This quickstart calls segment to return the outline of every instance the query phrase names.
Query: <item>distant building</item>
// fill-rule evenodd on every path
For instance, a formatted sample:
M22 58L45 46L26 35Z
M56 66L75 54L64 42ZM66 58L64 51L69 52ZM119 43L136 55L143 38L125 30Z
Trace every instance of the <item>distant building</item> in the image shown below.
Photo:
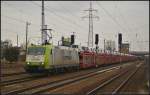
M108 39L105 43L105 50L111 51L115 51L115 41L109 40Z
M11 40L7 40L3 41L1 39L1 59L5 58L4 57L5 49L11 47L12 47L12 43Z
M12 45L11 40L4 40L6 41L1 41L1 48L5 48L12 47Z
M122 43L120 52L123 53L129 53L129 43Z

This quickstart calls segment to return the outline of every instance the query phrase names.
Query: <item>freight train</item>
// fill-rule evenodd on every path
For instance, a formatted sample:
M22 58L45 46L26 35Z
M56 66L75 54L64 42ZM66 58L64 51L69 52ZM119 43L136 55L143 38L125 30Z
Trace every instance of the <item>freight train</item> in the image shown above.
M48 72L61 70L72 69L83 69L93 67L97 67L101 65L116 64L114 63L123 62L132 61L136 59L136 57L134 56L121 54L103 53L96 51L98 50L96 47L95 51L93 50L86 49L80 50L79 48L75 48L71 47L74 45L74 35L71 35L71 40L72 41L68 41L70 38L68 39L62 37L62 45L54 46L50 43L47 42L52 39L51 30L53 29L47 29L47 25L45 25L44 16L44 1L42 1L42 30L41 28L42 34L42 44L40 45L33 45L28 47L26 55L26 63L25 68L27 72L40 71L48 71ZM119 34L119 46L121 49L122 39L122 34ZM95 41L96 46L98 46L98 42L99 38L98 39L98 34L96 34ZM50 31L50 35L46 32L49 30ZM46 38L48 37L49 39ZM59 45L59 40L58 43Z
M48 72L70 69L83 69L87 68L96 67L103 65L115 64L116 63L123 62L132 61L136 60L136 56L126 54L114 53L107 53L97 52L93 50L75 48L63 46L54 46L51 44L47 45L33 45L29 47L28 48L26 57L26 61L25 70L28 72L39 72L44 71Z

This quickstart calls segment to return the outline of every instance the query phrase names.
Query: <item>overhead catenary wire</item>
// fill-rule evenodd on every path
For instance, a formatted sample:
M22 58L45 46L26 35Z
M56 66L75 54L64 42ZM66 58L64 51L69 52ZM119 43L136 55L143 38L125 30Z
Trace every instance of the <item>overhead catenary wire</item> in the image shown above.
M21 23L25 23L26 21L23 20L22 19L14 18L13 17L5 16L7 18L11 19L11 20L14 20ZM72 26L69 24L71 27L68 27L65 29L67 31L69 30L70 31L68 28L69 28L73 30L71 32L75 31L75 28L74 27L73 28L71 28ZM35 3L35 2L31 1L33 3L36 4L37 6L39 6L39 4ZM78 27L81 27L77 29L82 29L83 27L82 26L78 26ZM65 18L66 21L68 21L68 19ZM21 10L19 9L19 10L17 9L20 12ZM51 11L48 12L48 13L51 13ZM56 24L55 25L53 24L53 26L56 26ZM7 4L7 5L10 5L10 4ZM40 25L37 25L39 27ZM63 30L65 27L63 27ZM10 22L9 24L11 24ZM34 25L33 23L32 25ZM61 33L60 31L59 33ZM10 6L13 7L13 6ZM73 25L76 26L76 25ZM64 23L63 24L64 25ZM41 7L41 6L40 6ZM15 8L16 9L16 8ZM64 18L63 18L64 19ZM56 19L57 20L57 19ZM58 26L58 25L57 25ZM84 30L85 31L85 30Z
M27 22L26 21L16 18L4 15L2 15L0 16L5 17L19 22L23 23Z
M23 14L24 17L26 15L27 18L29 15L25 13L24 12L24 11L15 7L11 4L9 4L5 2L4 1L4 5L6 5L8 7L14 8L16 10L20 13ZM18 22L22 23L26 23L26 21L21 19L16 18L8 16L2 15L3 16L12 20L18 21ZM36 27L40 27L39 26L38 24L33 24L33 23L32 21L32 26ZM30 20L30 22L31 22L31 21ZM8 23L8 22L7 21L7 23ZM10 23L9 22L9 24L10 24ZM14 24L13 23L13 25L14 25Z
M21 23L26 23L26 21L16 18L4 15L0 15L3 17L8 18L12 20L14 20ZM40 27L39 26L38 24L35 24L31 22L32 24L33 25Z
M5 2L4 1L4 5L8 5L6 6L9 7L13 8L19 12L19 13L23 14L24 17L26 14L26 18L27 17L31 16L26 13L21 9L19 9L15 7L11 4L9 4ZM15 20L20 22L23 23L27 23L25 22L27 21L23 20L17 18L6 16L5 17L12 19L10 20ZM36 24L31 21L29 22L32 22L32 27L39 27L41 25ZM8 22L7 21L7 23L8 23ZM10 24L10 23L9 22L9 24ZM14 24L13 23L13 25L14 25Z
M32 3L39 7L42 7L40 5L32 1L31 0ZM65 25L67 23L62 22L62 20L63 19L59 18L61 21L58 21L62 23L62 25ZM51 11L50 11L45 8L45 12L46 10L50 15L51 13ZM71 28L72 26L69 24L70 27L69 28L73 31L75 29L73 28L75 27ZM57 20L59 19L54 19ZM55 14L54 13L54 15L55 15ZM54 22L53 21L53 23L54 23ZM55 23L55 25L56 25L56 24Z
M40 7L42 6L38 4L33 1L30 2L39 7ZM51 25L56 26L58 26L58 24L56 25L55 23L51 23ZM68 30L68 28L66 29L64 29L64 27L63 28L64 30ZM64 23L62 24L64 25ZM47 11L47 10L46 9L46 11ZM56 18L56 20L57 20L57 19Z
M126 29L127 28L129 33L132 33L132 31L127 22L126 23L127 19L126 21L124 15L123 16L120 10L120 8L118 8L117 4L116 6L117 12L121 18L122 22L123 20L124 25L126 25Z
M82 27L80 24L78 24L74 21L59 15L53 11L52 11L50 9L46 8L47 10L49 10L51 13L54 13L55 15L70 23L74 24L77 27L81 29L83 29L84 31L87 30L85 27ZM84 29L86 29L84 30ZM52 9L52 8L51 8ZM84 29L83 28L84 28Z
M8 18L10 20L16 21L20 23L25 23L27 22L21 19L16 18L8 16L2 15L2 17ZM39 27L41 25L33 24L32 22L32 28L34 26ZM14 23L6 22L7 23L11 24L12 25L16 25ZM11 7L13 8L12 5ZM10 29L9 31L11 31ZM4 20L4 19L3 18L3 20ZM19 23L19 25L20 25L20 24Z
M66 14L62 14L50 8L53 6L47 7L47 8L52 11L47 11L48 15L47 17L50 16L49 14L55 15L50 12L53 11L57 14L57 15L62 16L66 19L61 19L60 17L56 16L52 16L52 18L55 17L53 18L57 17L56 18L58 17L58 19L57 19L53 22L50 21L52 20L47 20L47 22L51 23L53 23L48 25L56 24L53 26L56 27L55 26L59 27L60 25L60 29L56 28L57 29L60 31L57 33L62 33L61 30L63 31L67 31L67 32L69 31L70 33L74 31L76 31L80 29L82 31L81 29L83 29L85 32L84 28L80 27L81 26L83 25L84 27L84 24L78 23L75 17L78 16L78 15L75 16L74 13L70 12L73 10L67 8L67 7L64 6L64 8L62 7L63 10L68 12L66 16ZM120 19L116 17L113 15L112 14L112 12L108 10L104 5L103 7L110 13L108 14L112 15L114 19L115 18L118 23L123 27L121 28L115 21L112 20L112 24L114 22L115 25L118 25L118 27L115 29L119 29L119 28L121 29L120 33L125 27L127 29L123 31L133 32L131 33L133 34L138 31L138 33L140 32L139 36L140 35L143 33L141 33L144 29L145 27L146 29L145 25L142 25L142 23L139 25L132 26L132 24L137 24L133 22L134 23L129 23L130 21L128 23L126 16L127 15L121 14L119 12L123 13L124 12L120 9L117 9L120 11L117 11L118 15L119 18L120 16ZM18 26L22 25L22 30L24 30L24 25L22 24L19 24L20 23L25 23L26 22L25 20L26 18L23 19L19 18L21 17L17 18L17 15L15 19L14 18L12 13L12 18L6 19L6 20L7 22L4 24L9 23L11 26L11 22L13 26L18 24ZM13 8L17 10L14 13L17 11L19 11L23 10L22 15L23 16L25 15L24 12L27 13L29 12L27 11L26 11L22 8L18 8L18 7L14 5L14 6L10 6L10 8ZM76 25L71 22L67 21L67 19L69 19L75 22L77 22L78 25L81 25L79 26ZM41 25L35 25L40 31L39 26ZM123 20L121 15L125 16ZM12 4L8 2L9 5L13 5L14 4ZM39 5L40 3L38 4L38 2L35 2L35 3ZM3 25L8 27L10 25ZM116 8L116 9L121 7L119 6L117 7ZM15 21L20 22L19 23L16 23L15 22ZM129 28L131 29L128 29L128 27L129 25L130 26ZM65 24L60 24L63 22ZM140 37L139 37L140 39L138 40L140 40L142 36ZM60 7L61 6L56 6L56 7ZM79 32L79 34L82 33L82 32ZM5 16L1 16L1 18L3 17ZM1 19L4 20L5 23L5 20L5 19ZM30 4L34 7L31 3ZM112 31L110 34L113 33ZM6 2L2 3L5 4L5 3ZM49 5L49 3L46 4ZM8 14L6 13L5 13L6 15ZM11 20L13 21L8 21L10 20ZM60 23L57 22L60 21ZM12 27L8 28L11 30L10 28ZM19 28L20 30L21 28L21 27ZM103 9L102 11L104 12ZM39 14L40 16L40 11ZM11 15L7 15L10 16L11 16ZM40 23L35 23L38 24ZM34 26L33 23L32 25ZM69 24L71 25L66 25ZM35 1L31 1L33 2ZM61 3L59 4L61 5ZM5 7L7 7L6 5ZM74 14L74 18L73 16ZM8 18L7 16L6 18ZM74 19L71 19L72 18ZM111 21L111 18L110 19ZM14 21L14 24L13 23ZM123 22L125 23L122 23ZM125 24L126 23L128 24ZM140 27L137 27L138 26ZM15 28L14 29L15 31ZM84 33L83 34L84 36Z
M68 12L70 12L68 13L74 17L78 18L78 16L77 15L72 13L71 11L60 4L59 3L60 7L61 7L67 11ZM85 27L84 25L83 27Z
M111 15L98 1L97 4L101 9L103 9L106 14L113 20L115 24L119 26L121 30L125 32L125 33L129 31L128 29L128 31L124 28L122 26L116 19L116 18ZM117 29L118 29L118 28L117 27Z
M96 4L105 11L106 14L117 24L120 28L121 29L126 32L126 28L125 30L119 22L118 24L118 21L105 9L97 0L97 3Z
M117 5L116 6L117 12L119 15L121 19L124 23L124 26L125 24L128 31L130 34L133 33L134 33L132 29L131 31L131 28L128 26L131 26L127 23L127 19L126 21L125 18L123 14L121 12ZM131 35L127 35L130 36L131 38ZM133 30L135 31L135 29ZM131 23L130 22L130 24L131 24ZM137 31L136 30L136 32L137 32ZM130 38L130 40L131 40L131 39Z
M59 15L53 11L46 7L45 10L46 11L47 11L52 14L60 18L60 20L65 20L63 21L69 22L70 27L72 23L73 27L75 27L75 26L79 28L79 29L83 29L85 31L82 26L81 26L72 20L69 19L64 17L61 15ZM32 1L32 3L40 7L42 7L40 5ZM51 9L55 10L52 8L51 8ZM74 25L73 26L73 24L74 24Z
M45 8L45 11L47 11L47 13L52 14L52 12L53 12L53 15L55 15L54 17L57 16L61 21L66 21L66 22L69 22L69 26L71 26L71 27L67 27L66 31L68 29L70 31L68 28L70 28L72 30L72 32L77 31L76 28L74 28L75 27L75 25L73 25L73 23L70 24L70 22L68 21L68 19L66 19L66 18L64 19L64 18L63 19L61 15L58 15L56 13L48 9L48 8ZM36 3L36 6L41 7L39 4ZM82 27L79 28L78 26L78 29L80 29L81 31ZM63 25L66 25L66 23L63 23ZM64 34L61 34L62 37ZM73 28L71 28L72 26L73 25ZM83 29L83 31L86 31ZM34 2L35 5L35 2ZM58 19L55 19L58 20ZM61 33L61 32L58 32ZM72 24L72 25L71 25Z
M143 26L145 26L145 24L139 27L136 27L136 28L132 29L129 27L130 25L127 23L127 20L126 21L124 15L121 12L117 5L116 5L117 12L122 21L123 21L124 25L126 25L126 27L129 33L134 33L134 31L137 31L144 27ZM132 24L131 22L130 24ZM128 36L130 36L129 34ZM133 31L133 30L135 30ZM116 3L115 3L116 4ZM132 26L133 26L133 25Z
M48 10L50 9L46 8L45 7L45 11L46 11L51 14L52 12ZM34 4L39 7L42 7L40 5L34 2L31 2ZM72 31L74 31L75 28L74 27L70 29L74 30ZM66 25L64 23L61 25ZM67 29L67 30L71 31L68 29ZM61 33L60 31L59 33ZM62 33L61 35L63 35ZM57 19L56 18L56 20L57 20ZM69 25L70 25L70 24L69 23ZM70 28L70 27L69 26L69 28Z
M16 10L20 13L24 15L25 16L26 14L26 18L27 17L31 16L26 13L21 9L19 9L15 7L11 4L6 3L5 1L4 4L5 5L10 8L12 8Z

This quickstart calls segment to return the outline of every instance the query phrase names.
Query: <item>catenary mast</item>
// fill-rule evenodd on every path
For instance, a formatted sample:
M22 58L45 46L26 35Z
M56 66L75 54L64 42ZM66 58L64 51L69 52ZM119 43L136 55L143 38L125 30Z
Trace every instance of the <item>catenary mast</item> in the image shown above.
M44 44L47 39L47 31L45 29L47 28L45 24L45 20L44 7L44 0L42 0L42 25L41 26L42 36L41 40L42 38L42 44Z

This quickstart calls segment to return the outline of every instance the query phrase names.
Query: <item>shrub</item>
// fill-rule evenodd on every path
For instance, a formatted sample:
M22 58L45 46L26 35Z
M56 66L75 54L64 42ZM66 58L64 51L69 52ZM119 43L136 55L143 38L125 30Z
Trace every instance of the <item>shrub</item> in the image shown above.
M11 62L16 61L18 60L19 54L19 48L17 47L8 47L10 48L6 48L4 54L5 59Z

